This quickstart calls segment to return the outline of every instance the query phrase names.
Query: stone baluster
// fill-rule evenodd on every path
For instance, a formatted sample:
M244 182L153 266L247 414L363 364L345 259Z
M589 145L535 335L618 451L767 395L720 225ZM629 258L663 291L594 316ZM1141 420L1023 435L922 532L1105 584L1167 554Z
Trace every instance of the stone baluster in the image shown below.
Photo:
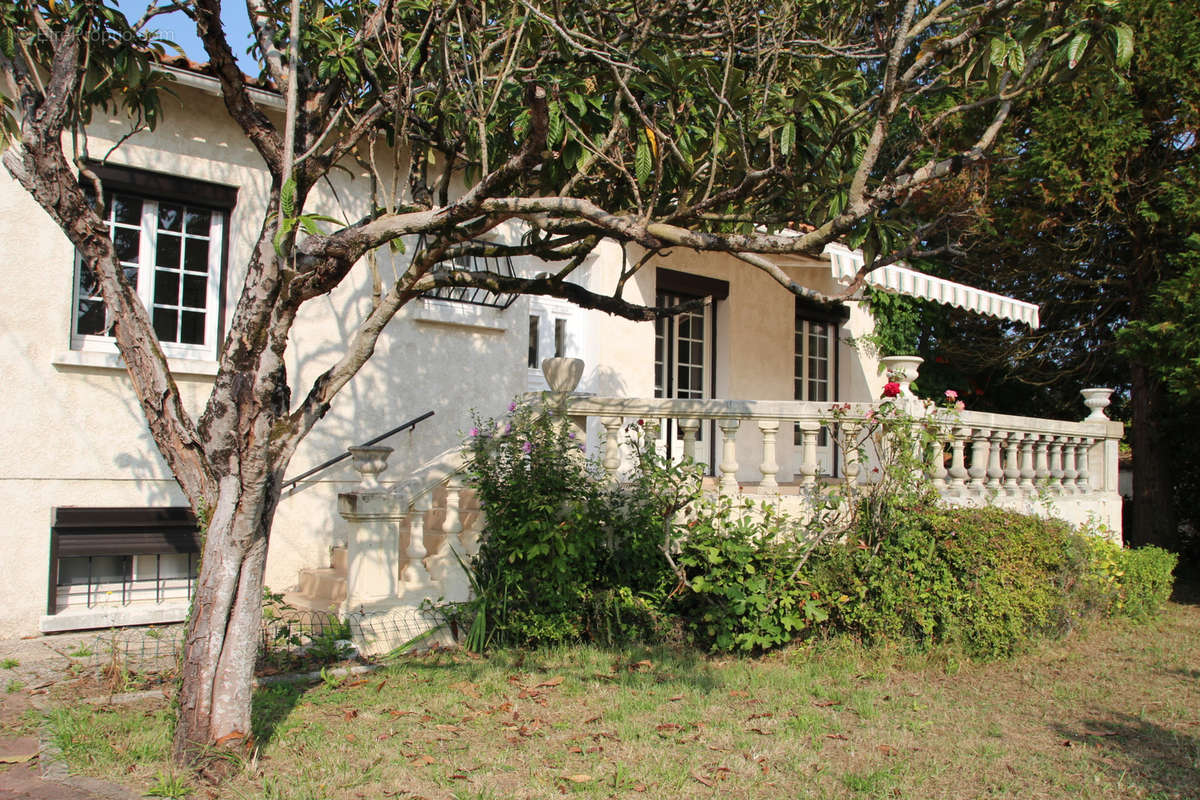
M759 467L762 476L760 488L767 492L774 493L778 492L778 482L776 476L779 470L776 451L776 438L780 424L779 420L759 419L758 425L762 438L762 461Z
M463 551L462 547L461 536L463 529L461 514L461 486L457 478L452 477L447 482L445 489L445 515L443 521L442 528L449 546L459 545L455 548L464 559L468 554Z
M861 424L857 422L845 421L838 425L842 446L844 466L844 480L847 487L852 490L857 486L861 467L860 459L861 455L860 443L858 438L861 431ZM813 460L815 465L815 454Z
M930 447L929 460L930 468L929 473L933 487L941 494L946 493L948 471L945 465L945 439L946 429L938 425L934 430L934 438Z
M820 431L819 423L808 421L799 423L801 434L801 457L800 470L801 478L800 482L802 486L810 487L815 486L818 471L817 452L817 444Z
M1057 493L1063 493L1063 478L1064 474L1062 457L1063 453L1063 444L1066 437L1054 436L1049 443L1049 463L1050 489Z
M427 552L424 539L425 529L425 516L431 505L431 497L429 491L418 496L412 503L408 518L409 535L405 554L407 562L401 572L400 580L403 590L407 592L424 592L431 582L430 574L424 562Z
M603 417L599 420L605 430L605 439L602 465L610 480L615 482L621 463L620 440L620 431L622 423L622 417Z
M949 484L949 493L960 497L966 495L966 478L970 476L965 466L964 457L965 442L970 433L970 429L965 427L954 428L954 435L951 441L952 456L949 472L950 479Z
M989 491L998 492L1003 488L1004 471L1002 461L1003 444L1007 436L1006 432L993 430L988 437L990 444L986 486Z
M1077 437L1065 437L1062 455L1063 468L1062 485L1065 494L1075 494L1078 488L1076 483L1078 476L1076 465L1076 454L1079 441Z
M700 420L696 419L679 419L678 424L682 436L683 444L683 454L686 459L693 462L696 460L697 442L700 425Z
M1020 445L1021 457L1020 476L1019 485L1021 494L1027 497L1031 495L1033 491L1036 474L1034 466L1034 448L1038 438L1037 434L1027 433L1022 436Z
M1008 433L1005 451L1004 482L1004 488L1007 495L1012 496L1017 496L1019 492L1019 484L1021 473L1018 454L1021 442L1024 437L1022 433L1014 431Z
M1034 479L1039 488L1049 488L1051 476L1050 467L1050 444L1053 437L1043 434L1036 436L1035 449L1035 475Z
M1088 494L1091 490L1089 461L1090 455L1094 440L1085 437L1080 439L1080 443L1077 449L1077 492L1080 494Z
M644 418L644 442L647 447L657 447L659 437L661 429L661 420L657 418Z
M986 429L975 429L972 435L971 462L969 473L971 478L970 487L974 492L982 495L985 490L988 473L988 467L990 446L989 437L990 431Z
M719 467L721 474L719 484L720 493L727 494L736 493L738 486L736 475L739 467L736 457L736 435L740 425L740 420L732 418L719 420L718 425L723 435L722 452L722 457Z

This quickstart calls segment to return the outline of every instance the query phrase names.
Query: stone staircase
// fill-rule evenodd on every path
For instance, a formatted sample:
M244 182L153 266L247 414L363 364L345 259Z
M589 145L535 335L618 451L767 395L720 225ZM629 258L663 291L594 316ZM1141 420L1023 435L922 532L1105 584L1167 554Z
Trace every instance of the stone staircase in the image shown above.
M300 569L296 587L284 595L284 601L296 610L342 613L348 593L349 552L347 546L331 546L328 566ZM446 532L445 523L450 512L447 486L438 484L428 495L427 508L410 510L400 524L400 542L407 542L414 527L421 529L425 555L421 560L427 572L439 553L445 561ZM476 545L472 535L481 521L478 501L473 490L457 486L455 500L455 537L465 531L471 546ZM467 556L463 546L466 542L459 541L454 544L462 556ZM400 565L404 566L407 560L401 552ZM419 524L414 525L414 518L419 518Z
M310 611L339 611L346 598L346 591L348 560L348 552L346 546L335 546L330 548L329 567L305 568L300 570L296 590L284 594L284 602L295 609Z

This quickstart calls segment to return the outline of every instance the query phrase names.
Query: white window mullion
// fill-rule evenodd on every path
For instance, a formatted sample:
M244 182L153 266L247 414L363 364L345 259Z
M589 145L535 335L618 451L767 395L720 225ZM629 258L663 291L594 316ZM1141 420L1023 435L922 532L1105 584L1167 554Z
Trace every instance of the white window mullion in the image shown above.
M148 313L153 328L153 292L157 247L157 227L158 205L156 201L145 199L143 203L141 225L141 239L137 287L137 293Z

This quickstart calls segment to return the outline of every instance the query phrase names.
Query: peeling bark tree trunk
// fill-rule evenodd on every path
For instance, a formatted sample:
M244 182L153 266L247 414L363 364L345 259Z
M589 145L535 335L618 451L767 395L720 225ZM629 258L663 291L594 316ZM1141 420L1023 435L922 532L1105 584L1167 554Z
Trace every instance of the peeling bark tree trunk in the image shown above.
M186 635L181 682L179 719L174 742L174 756L180 763L196 763L214 747L242 749L251 744L251 701L253 674L262 619L263 578L267 548L267 537L279 496L278 490L249 492L240 477L231 476L221 480L217 503L211 514L204 545L201 570Z

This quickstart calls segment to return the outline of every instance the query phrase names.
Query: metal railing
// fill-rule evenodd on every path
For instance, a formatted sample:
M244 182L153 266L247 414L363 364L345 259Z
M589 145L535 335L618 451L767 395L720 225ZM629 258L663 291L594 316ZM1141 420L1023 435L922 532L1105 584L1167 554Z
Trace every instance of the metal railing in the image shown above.
M350 457L352 453L348 450L341 454L322 463L308 470L293 478L287 480L282 484L281 491L285 491L289 488L296 486L299 482L335 465ZM430 410L368 441L357 446L362 447L370 447L390 437L407 429L413 428L421 422L433 416L435 412Z

